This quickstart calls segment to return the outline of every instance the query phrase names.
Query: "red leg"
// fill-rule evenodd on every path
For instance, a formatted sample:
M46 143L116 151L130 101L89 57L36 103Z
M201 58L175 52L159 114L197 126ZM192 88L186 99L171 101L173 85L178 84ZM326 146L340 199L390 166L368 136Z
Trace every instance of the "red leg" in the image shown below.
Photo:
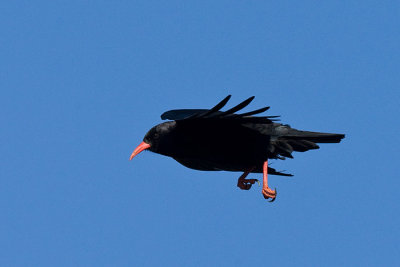
M257 182L259 183L260 182L256 179L245 179L250 172L254 170L255 167L252 167L252 168L245 172L239 177L237 185L240 189L245 190L249 190L254 183Z
M267 199L271 198L270 202L272 202L275 200L276 196L277 195L276 190L271 190L268 186L268 160L264 162L263 167L263 184L262 193L265 199Z

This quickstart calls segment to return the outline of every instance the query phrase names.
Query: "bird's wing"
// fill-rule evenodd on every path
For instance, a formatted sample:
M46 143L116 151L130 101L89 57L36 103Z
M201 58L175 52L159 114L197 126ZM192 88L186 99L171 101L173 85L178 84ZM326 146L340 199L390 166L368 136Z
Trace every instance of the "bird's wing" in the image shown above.
M160 116L164 120L188 121L203 120L225 120L234 121L240 123L254 123L269 124L273 122L278 116L268 116L256 117L251 115L262 113L270 108L266 107L252 111L240 114L234 114L248 105L255 98L253 96L244 101L230 109L226 111L220 111L221 108L224 107L229 100L232 95L228 95L228 96L215 106L210 109L185 109L171 110L164 113Z
M177 109L175 110L170 110L166 112L165 112L161 115L161 119L164 120L182 120L190 117L196 114L202 113L208 111L207 109Z

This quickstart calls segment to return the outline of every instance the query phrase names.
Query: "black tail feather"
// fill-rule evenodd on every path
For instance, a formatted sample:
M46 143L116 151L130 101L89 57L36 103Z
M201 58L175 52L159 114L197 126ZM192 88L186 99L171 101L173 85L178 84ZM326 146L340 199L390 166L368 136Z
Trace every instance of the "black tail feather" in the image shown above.
M283 136L285 139L292 140L304 140L309 141L315 143L339 143L345 136L344 134L340 134L324 133L312 132L300 131L299 130L300 134Z
M317 132L300 131L295 129L290 129L290 132L286 134L281 136L276 140L271 142L273 150L269 151L273 154L280 155L284 157L292 158L292 151L303 152L314 149L318 149L319 147L316 143L338 143L346 136L343 134L321 133Z

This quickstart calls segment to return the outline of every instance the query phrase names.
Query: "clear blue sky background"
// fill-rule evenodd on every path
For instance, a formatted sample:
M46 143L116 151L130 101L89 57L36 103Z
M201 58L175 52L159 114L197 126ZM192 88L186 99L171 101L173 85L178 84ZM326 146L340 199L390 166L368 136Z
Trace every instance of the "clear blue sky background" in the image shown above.
M399 263L400 240L399 173L400 30L399 1L53 1L3 1L0 5L0 99L1 103L0 258L0 266L378 266L392 266ZM161 121L159 115L170 108L210 108L228 94L233 94L231 106L254 94L257 98L247 110L270 105L269 115L282 115L282 121L298 129L345 133L347 138L340 144L322 145L320 150L295 154L295 160L275 161L273 167L295 173L293 178L270 176L270 184L280 192L273 204L264 201L259 186L243 192L235 186L239 173L194 171L180 165L172 159L149 153L143 153L130 162L129 155L150 128Z

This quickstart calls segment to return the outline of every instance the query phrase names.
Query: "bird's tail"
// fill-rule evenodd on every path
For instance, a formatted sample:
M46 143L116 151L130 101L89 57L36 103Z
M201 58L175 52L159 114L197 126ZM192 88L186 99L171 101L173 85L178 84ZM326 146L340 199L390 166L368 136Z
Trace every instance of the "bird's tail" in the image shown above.
M315 143L339 143L345 136L344 134L328 133L317 132L303 131L295 130L290 133L290 134L283 136L284 139L291 140L304 140L309 141Z
M290 130L275 140L271 142L271 146L269 147L270 153L274 155L278 158L284 159L286 157L292 158L292 152L295 151L299 152L303 152L314 149L318 149L319 147L316 143L339 143L345 136L344 134L328 133L315 132L305 131L296 130L291 128Z

